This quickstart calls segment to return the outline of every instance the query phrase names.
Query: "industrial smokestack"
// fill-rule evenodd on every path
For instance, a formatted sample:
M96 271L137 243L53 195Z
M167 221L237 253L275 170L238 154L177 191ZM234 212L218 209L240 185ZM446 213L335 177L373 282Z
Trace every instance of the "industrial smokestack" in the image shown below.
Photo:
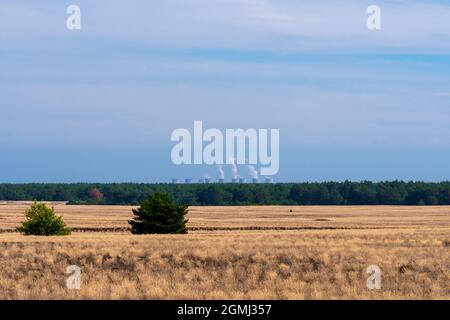
M239 178L239 183L245 183L246 182L245 178Z
M257 178L253 178L252 181L252 183L258 183L259 181L259 179Z
M205 178L204 181L206 183L210 183L211 182L211 178Z

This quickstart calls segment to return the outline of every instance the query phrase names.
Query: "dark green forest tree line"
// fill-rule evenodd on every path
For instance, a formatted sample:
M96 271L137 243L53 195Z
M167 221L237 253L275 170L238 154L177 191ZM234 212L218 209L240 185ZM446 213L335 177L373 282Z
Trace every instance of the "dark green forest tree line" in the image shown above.
M370 181L354 182L347 182L252 184L145 184L129 183L95 184L82 183L70 184L0 184L0 201L10 200L49 201L67 201L71 204L138 204L151 194L158 192L170 194L177 203L189 205L450 205L450 181L435 183L393 181L375 183Z

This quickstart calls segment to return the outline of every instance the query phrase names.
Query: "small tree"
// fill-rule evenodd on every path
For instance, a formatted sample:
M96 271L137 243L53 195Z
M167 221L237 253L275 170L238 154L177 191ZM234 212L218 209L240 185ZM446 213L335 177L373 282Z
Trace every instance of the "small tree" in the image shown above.
M104 195L103 194L98 188L94 187L89 192L89 197L93 200L97 202L99 202L103 200L104 199Z
M133 209L134 219L129 221L131 228L131 232L134 234L166 234L170 233L175 234L182 234L187 233L186 223L189 221L184 217L188 212L188 208L189 207L175 204L168 194L156 193L142 203L138 209Z
M62 218L58 216L54 213L54 209L49 207L43 203L39 203L35 202L25 213L26 221L22 222L22 226L17 228L17 231L26 235L50 236L53 235L69 235L71 232L69 228L67 228Z

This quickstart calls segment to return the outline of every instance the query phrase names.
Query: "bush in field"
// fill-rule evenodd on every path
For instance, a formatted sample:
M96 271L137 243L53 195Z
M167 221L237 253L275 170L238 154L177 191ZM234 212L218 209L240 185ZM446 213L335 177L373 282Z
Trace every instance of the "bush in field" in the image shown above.
M62 218L58 216L54 213L54 209L49 207L43 203L39 203L35 202L26 212L26 220L22 222L22 226L17 228L17 231L26 235L50 236L55 235L69 235L71 232L69 228L67 228Z
M133 209L134 219L129 221L131 228L131 232L134 234L166 234L170 233L175 234L182 234L187 233L186 223L189 221L184 217L188 212L188 207L183 205L176 205L167 193L155 193L142 203L138 209Z

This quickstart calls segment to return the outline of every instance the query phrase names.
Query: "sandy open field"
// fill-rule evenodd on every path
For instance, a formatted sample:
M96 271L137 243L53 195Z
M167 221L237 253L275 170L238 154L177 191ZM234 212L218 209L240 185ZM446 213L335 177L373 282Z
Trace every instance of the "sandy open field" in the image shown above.
M127 232L127 222L132 216L130 207L54 205L57 212L75 232L69 237L26 237L12 232L22 219L27 204L0 204L0 299L271 299L450 299L450 207L192 207L189 216L190 233L186 235L161 235L135 236ZM66 267L73 264L81 267L81 290L66 289ZM366 268L375 264L381 268L381 290L368 290L366 283L367 277Z

